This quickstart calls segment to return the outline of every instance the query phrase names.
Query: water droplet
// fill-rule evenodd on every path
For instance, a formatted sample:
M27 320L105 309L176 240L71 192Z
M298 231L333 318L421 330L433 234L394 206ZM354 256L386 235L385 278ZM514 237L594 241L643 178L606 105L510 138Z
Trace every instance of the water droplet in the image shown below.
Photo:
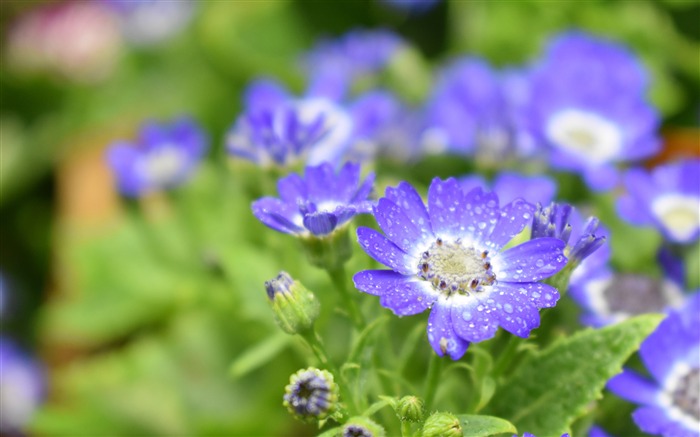
M472 316L470 312L465 311L465 312L462 313L462 316L463 320L468 321L472 319Z
M482 311L484 310L484 306L482 305L478 305L477 310L481 312Z
M543 267L544 265L544 261L542 259L538 259L536 262L536 266L539 267Z
M503 307L504 311L508 313L512 313L513 311L512 305L507 303L503 305Z

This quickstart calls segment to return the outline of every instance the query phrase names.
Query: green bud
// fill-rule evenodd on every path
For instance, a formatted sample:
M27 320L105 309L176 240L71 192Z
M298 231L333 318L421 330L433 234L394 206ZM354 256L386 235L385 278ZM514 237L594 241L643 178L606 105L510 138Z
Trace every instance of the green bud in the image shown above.
M276 323L288 334L297 334L309 330L318 316L319 315L320 305L314 294L303 286L299 281L293 280L291 276L282 270L276 278L265 282L265 286L273 312Z
M384 429L380 425L366 417L357 416L349 419L344 426L342 432L342 437L384 437L386 434Z
M461 437L463 434L459 419L451 413L436 412L429 417L424 423L422 437Z
M399 419L403 422L419 422L423 420L425 413L424 403L423 400L415 396L405 396L399 400L396 407L396 411L399 416Z
M335 382L332 374L328 371L315 368L307 368L297 372L290 377L290 382L285 388L285 393L282 404L297 418L306 422L317 422L325 419L334 413L338 407L339 388Z
M343 226L322 237L315 236L301 237L300 241L310 263L317 267L327 270L336 270L342 267L352 254L352 247L349 236L348 226Z

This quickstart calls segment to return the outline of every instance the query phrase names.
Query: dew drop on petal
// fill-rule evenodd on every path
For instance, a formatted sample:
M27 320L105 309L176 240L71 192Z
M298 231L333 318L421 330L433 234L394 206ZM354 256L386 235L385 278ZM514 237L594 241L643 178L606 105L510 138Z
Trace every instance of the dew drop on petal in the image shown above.
M504 311L508 313L512 313L513 312L513 308L511 304L505 303L503 306Z

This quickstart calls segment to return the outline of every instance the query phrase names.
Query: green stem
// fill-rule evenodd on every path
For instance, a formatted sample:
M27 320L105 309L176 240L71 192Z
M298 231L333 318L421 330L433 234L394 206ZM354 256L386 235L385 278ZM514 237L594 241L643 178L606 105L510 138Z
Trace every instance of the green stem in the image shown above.
M431 353L431 356L428 368L428 374L426 384L426 388L424 397L425 401L425 411L430 412L434 401L440 377L442 365L442 359L437 354Z
M411 427L410 423L406 421L402 421L401 424L401 436L404 437L410 437L412 434Z
M354 397L348 389L346 384L341 380L342 376L337 368L329 359L322 341L316 330L313 328L299 334L305 341L312 350L317 359L319 360L321 367L326 369L333 374L339 387L341 399L348 407L350 415L355 415L357 409L354 401Z
M328 269L327 271L333 284L338 291L344 306L348 313L351 320L356 328L360 331L365 327L366 323L362 314L354 298L347 287L346 273L344 267L340 267L336 269Z
M501 352L494 366L493 371L493 378L499 378L508 368L508 366L512 364L516 354L521 341L519 337L511 335L505 347Z

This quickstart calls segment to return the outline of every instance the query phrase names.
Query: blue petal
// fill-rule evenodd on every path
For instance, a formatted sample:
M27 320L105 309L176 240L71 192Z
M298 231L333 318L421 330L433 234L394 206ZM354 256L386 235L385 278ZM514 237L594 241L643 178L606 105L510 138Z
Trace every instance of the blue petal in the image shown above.
M299 211L279 199L269 197L265 197L252 203L252 210L255 217L268 227L284 233L297 234L305 232L304 228L297 225L293 222L296 218L301 218Z
M468 218L463 221L471 232L475 242L486 245L488 236L493 232L501 216L501 211L499 208L499 201L497 195L492 192L483 192L479 187L469 192L466 196L466 202L469 208L463 211Z
M672 312L640 346L640 355L647 368L657 381L664 381L676 363L688 354L693 347L697 348L698 341L696 332L690 331L684 324L678 312Z
M610 379L607 384L607 389L626 400L645 405L652 405L656 404L659 395L660 389L651 382L643 378L635 372L624 368L623 372Z
M430 186L428 194L428 210L432 227L435 234L444 238L452 236L456 238L464 234L463 230L466 224L463 221L463 211L465 211L466 205L463 194L456 180L452 178L443 181L438 178L434 178Z
M378 203L375 209L375 219L388 238L404 251L408 253L414 253L421 248L423 242L421 231L413 225L411 221L399 206L386 198L381 198Z
M400 207L405 213L415 227L425 234L432 234L432 229L429 215L422 199L413 186L406 182L401 182L396 188L390 187L386 189L386 197Z
M337 184L336 199L343 202L352 203L351 200L353 196L358 190L358 185L360 177L360 165L347 161L339 171L337 177ZM363 198L358 200L364 200L367 196L366 194Z
M305 172L305 177L308 193L308 199L315 203L319 203L324 201L337 199L336 194L336 181L333 168L331 164L326 162L317 166L307 166Z
M364 250L377 261L386 265L396 271L406 275L411 275L416 272L418 263L415 259L404 252L380 233L373 229L365 227L359 227L357 230L358 241Z
M312 212L304 215L303 222L305 227L315 235L318 236L323 236L332 232L336 227L338 223L338 218L334 213L326 212Z
M488 239L485 245L492 250L498 250L500 249L523 230L527 224L531 222L533 217L534 209L530 204L521 199L516 199L501 209L501 216Z
M492 258L493 271L499 281L513 282L534 282L554 275L566 265L567 259L563 254L565 243L557 238L545 237L528 241L498 254Z
M440 356L447 354L454 360L460 359L467 350L469 343L457 335L452 326L451 309L450 302L441 296L433 306L432 310L429 317L427 328L428 339L435 352Z
M499 303L499 320L502 327L512 334L525 338L529 336L531 330L540 326L538 307L553 306L559 296L555 289L545 284L534 283L526 284L517 284L499 283L493 288L494 298ZM544 289L536 286L540 285L545 285ZM546 299L546 295L550 295L550 299Z
M472 342L480 342L491 338L497 333L499 318L498 311L494 299L481 299L476 293L471 296L453 296L451 314L452 325L456 333L463 339Z
M383 294L386 292L396 289L401 282L405 282L407 277L399 273L389 270L365 270L355 274L353 278L355 287L361 291L373 295L378 296Z
M698 437L699 434L697 430L691 430L685 427L670 417L670 412L656 406L648 406L636 409L631 416L640 429L646 433L654 435L662 435L665 437Z
M277 186L279 195L283 201L291 205L295 205L301 200L307 199L308 196L306 186L304 180L297 174L293 173L280 179L279 180Z
M431 307L439 295L434 291L429 283L419 280L414 280L406 277L404 282L397 282L396 288L387 290L381 297L380 301L381 305L392 310L396 315L401 316L414 315L422 312Z

